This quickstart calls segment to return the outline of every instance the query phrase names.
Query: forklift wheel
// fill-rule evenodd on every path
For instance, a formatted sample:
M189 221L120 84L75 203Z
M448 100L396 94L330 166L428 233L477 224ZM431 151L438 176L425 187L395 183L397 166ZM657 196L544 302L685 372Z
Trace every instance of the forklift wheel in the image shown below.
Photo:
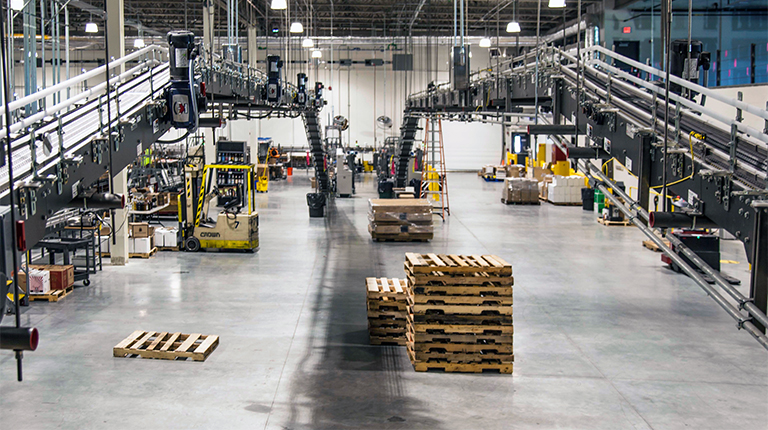
M200 250L201 246L201 245L199 241L196 237L189 237L185 242L185 247L187 251L192 252L196 252Z

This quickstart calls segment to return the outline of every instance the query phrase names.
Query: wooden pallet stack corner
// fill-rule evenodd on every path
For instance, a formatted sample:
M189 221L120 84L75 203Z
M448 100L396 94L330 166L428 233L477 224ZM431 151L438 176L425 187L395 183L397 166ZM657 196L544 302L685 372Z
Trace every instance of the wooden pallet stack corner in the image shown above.
M486 372L513 373L513 281L511 265L499 257L491 255L446 255L406 253L405 270L407 275L408 311L407 352L416 371L441 370L447 372Z
M371 345L405 345L406 339L405 333L407 328L407 304L406 279L376 278L366 278L368 323L370 341Z

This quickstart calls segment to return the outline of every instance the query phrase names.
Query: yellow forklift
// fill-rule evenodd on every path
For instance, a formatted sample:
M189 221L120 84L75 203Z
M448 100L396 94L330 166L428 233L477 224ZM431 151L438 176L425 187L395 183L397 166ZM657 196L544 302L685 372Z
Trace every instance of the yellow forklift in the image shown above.
M179 221L183 239L184 250L195 252L201 249L237 249L253 252L259 248L258 227L258 214L255 209L254 165L216 164L212 165L188 165L185 169L185 193L179 198ZM219 205L224 209L214 218L209 218L208 213L213 198L217 198Z

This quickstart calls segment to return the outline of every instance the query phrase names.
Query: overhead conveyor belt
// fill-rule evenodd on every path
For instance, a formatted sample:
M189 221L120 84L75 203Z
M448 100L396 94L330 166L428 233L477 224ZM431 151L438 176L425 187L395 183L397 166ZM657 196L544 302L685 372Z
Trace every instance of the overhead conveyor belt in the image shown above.
M669 81L683 88L680 93L671 92L666 107L664 84L639 78L614 66L617 61L630 65L652 77L666 76L662 71L631 60L599 46L581 49L581 64L575 52L546 47L506 61L485 76L476 75L468 90L458 91L446 85L411 95L406 101L405 118L421 115L440 115L457 121L476 121L512 125L507 116L533 107L540 121L551 111L551 124L534 127L536 133L550 134L557 145L570 152L570 158L589 160L599 166L606 160L616 160L638 179L638 197L635 202L621 196L631 206L622 209L648 213L651 191L683 198L688 204L685 214L726 230L743 243L752 268L752 283L749 296L741 297L722 287L738 303L730 304L718 302L764 345L768 347L764 333L768 298L768 111L674 76ZM586 127L586 143L577 147L561 136L573 136L574 122ZM593 165L580 163L580 169L589 176L601 176ZM742 120L749 115L765 126L756 129ZM715 109L701 101L703 97L720 102ZM665 111L669 108L668 117L665 143ZM408 161L400 157L398 170ZM723 283L719 276L713 277L719 285ZM742 309L748 310L749 314L737 314ZM645 225L646 216L637 225Z
M25 118L21 114L21 109L30 104L50 102L54 93L79 90L87 80L105 76L106 65L8 104L18 121L10 125L13 168L18 218L26 222L26 241L30 247L44 237L49 218L61 209L67 207L77 195L92 184L111 167L116 172L121 171L172 128L168 95L172 85L167 48L152 45L108 64L114 73L120 66L127 71L110 79L108 90L106 83L99 84ZM203 50L193 63L195 79L206 83L208 99L234 118L237 111L266 111L268 116L274 112L295 117L302 114L317 124L317 112L324 104L310 92L300 105L294 98L298 89L278 76L273 80L264 72L245 65L224 60ZM8 205L11 186L5 160L0 163L0 205ZM307 129L310 143L322 140L318 124ZM279 97L268 97L266 89L269 84L277 84ZM4 126L0 136L5 136ZM326 173L324 184L328 183Z

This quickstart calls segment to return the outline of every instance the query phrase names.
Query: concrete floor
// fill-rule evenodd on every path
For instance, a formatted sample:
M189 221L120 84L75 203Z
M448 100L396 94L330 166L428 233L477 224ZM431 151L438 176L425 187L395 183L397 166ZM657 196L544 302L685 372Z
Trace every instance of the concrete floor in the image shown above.
M368 176L353 199L337 199L326 219L309 219L304 194L309 191L309 180L302 171L286 182L270 184L270 193L259 196L261 249L257 254L161 252L151 260L131 260L127 267L106 267L89 288L81 288L59 303L35 303L23 313L22 321L41 330L39 351L25 355L25 381L17 384L12 354L0 353L0 421L5 429L132 429L136 428L225 429L653 429L768 429L768 354L691 281L662 267L658 254L640 248L642 234L635 228L603 227L579 207L501 205L499 183L484 183L474 174L450 174L452 216L444 223L436 221L436 238L430 243L372 243L367 232L367 200L374 192L373 177ZM410 366L404 348L367 345L364 277L372 276L403 277L403 255L405 251L498 254L512 263L515 271L515 375L415 373ZM220 335L221 344L205 363L113 358L111 348L135 329ZM749 282L744 252L734 243L725 243L723 258L740 262L724 266L727 273Z

